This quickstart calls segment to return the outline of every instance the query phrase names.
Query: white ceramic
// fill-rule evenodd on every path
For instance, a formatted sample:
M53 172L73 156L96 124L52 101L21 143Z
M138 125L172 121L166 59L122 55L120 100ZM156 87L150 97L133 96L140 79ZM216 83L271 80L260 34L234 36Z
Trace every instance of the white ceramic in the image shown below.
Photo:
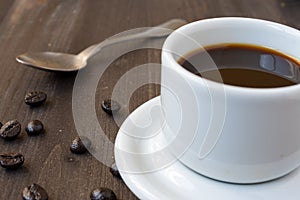
M174 31L167 39L163 47L162 56L161 100L165 121L163 131L170 150L182 163L201 174L219 180L236 183L254 183L268 181L283 176L298 167L300 162L300 84L284 87L265 89L245 88L221 84L201 78L182 68L177 62L178 58L202 46L224 43L238 43L259 45L274 49L300 60L300 31L277 23L256 19L231 17L229 18L218 18L202 20L188 24ZM214 66L214 62L208 56L202 60L209 66Z
M300 192L299 188L300 182L300 170L298 169L288 175L276 180L260 184L244 185L224 183L207 178L194 172L176 160L162 167L162 163L164 163L159 155L154 153L162 151L161 146L165 146L161 136L163 135L161 131L160 121L163 121L159 108L160 106L160 98L156 97L142 105L131 114L125 121L121 127L115 142L115 155L116 163L120 171L122 178L127 185L139 199L146 200L197 200L199 199L210 200L276 200L280 199L297 200L300 198ZM163 156L167 160L172 160L172 154ZM139 127L146 127L142 133ZM144 170L148 171L150 169L154 170L149 172L143 172ZM145 137L152 138L146 140Z

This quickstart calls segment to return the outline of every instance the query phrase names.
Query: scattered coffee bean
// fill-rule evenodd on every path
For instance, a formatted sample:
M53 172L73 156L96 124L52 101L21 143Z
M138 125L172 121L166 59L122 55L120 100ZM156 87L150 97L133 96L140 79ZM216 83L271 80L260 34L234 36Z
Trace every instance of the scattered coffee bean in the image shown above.
M75 153L76 154L82 154L86 152L88 147L92 146L91 145L91 141L87 138L83 136L79 137L78 135L72 142L72 143L70 147L71 152Z
M16 169L22 166L25 160L23 155L19 153L2 153L4 154L0 154L0 163L1 167L8 169Z
M103 110L107 113L111 115L119 110L120 110L121 107L119 103L115 101L110 99L105 99L107 100L103 100L101 106Z
M34 92L30 92L25 95L25 103L31 106L37 106L45 102L47 98L47 94L41 91L32 91Z
M44 127L42 122L38 120L32 120L34 121L29 122L25 129L28 135L38 135L44 131Z
M115 194L111 189L105 188L101 188L99 189L95 189L91 192L90 197L91 200L117 200L117 198Z
M1 137L6 140L12 140L14 139L20 134L21 130L21 124L16 120L12 120L7 122L1 127L0 132L0 137Z
M121 178L121 176L117 167L116 163L113 163L110 168L110 171L112 175L118 178Z
M24 200L48 200L48 195L45 189L40 186L41 185L36 184L32 184L29 186L24 188L22 192L22 196Z

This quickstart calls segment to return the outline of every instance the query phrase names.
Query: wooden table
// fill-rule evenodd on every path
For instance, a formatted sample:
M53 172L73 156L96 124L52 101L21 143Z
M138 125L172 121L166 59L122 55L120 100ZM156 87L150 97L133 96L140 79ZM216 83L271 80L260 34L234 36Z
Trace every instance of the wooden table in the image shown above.
M99 161L89 154L81 155L72 154L69 149L70 143L77 134L72 112L72 90L77 73L54 73L25 67L15 61L16 55L28 51L55 51L77 53L88 46L120 32L138 27L153 26L172 18L183 18L190 22L201 19L222 16L244 16L271 20L286 24L296 28L300 28L300 1L296 0L156 0L126 0L122 1L116 0L68 0L64 1L54 0L0 0L0 86L0 121L5 122L11 119L18 119L23 126L21 135L17 140L9 142L0 140L0 152L22 152L26 158L25 165L20 169L13 171L0 170L0 199L7 199L12 200L21 199L21 192L22 188L33 183L39 183L47 190L51 200L72 200L89 199L90 190L97 187L107 187L114 190L119 199L137 199L122 181L112 176L109 171L109 167ZM112 89L118 80L124 73L138 65L151 62L160 63L160 50L144 49L126 54L115 60L105 72L101 78L98 86L95 106L99 122L107 137L113 142L119 128L112 118L103 112L100 107L100 100L111 97ZM160 94L159 85L151 85L140 87L132 96L129 107L130 112L146 101ZM48 94L48 99L46 104L37 108L31 108L24 103L23 99L25 94L33 90L42 90ZM44 135L36 137L28 137L23 129L31 119L39 119L45 123L46 131ZM159 81L160 73L154 73L154 79ZM141 76L136 75L136 81ZM103 154L107 153L104 147Z

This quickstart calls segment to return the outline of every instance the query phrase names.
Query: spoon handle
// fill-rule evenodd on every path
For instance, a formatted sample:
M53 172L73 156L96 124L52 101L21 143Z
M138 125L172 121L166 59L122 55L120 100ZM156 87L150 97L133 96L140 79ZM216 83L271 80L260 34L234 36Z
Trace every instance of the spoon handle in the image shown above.
M96 51L93 55L92 52L94 52L94 49L100 45L101 43L99 44L95 44L90 46L79 53L78 56L79 56L85 59L86 60L92 56L96 53L97 53ZM102 47L99 49L100 50Z
M103 47L121 42L129 41L130 40L135 39L139 39L148 37L153 38L159 37L163 37L168 35L176 29L183 25L187 23L185 20L181 19L173 19L154 27L150 28L144 32L140 32L135 34L122 36L111 39L104 40L104 41L98 44L90 46L77 55L79 56L86 60L88 59L100 51Z

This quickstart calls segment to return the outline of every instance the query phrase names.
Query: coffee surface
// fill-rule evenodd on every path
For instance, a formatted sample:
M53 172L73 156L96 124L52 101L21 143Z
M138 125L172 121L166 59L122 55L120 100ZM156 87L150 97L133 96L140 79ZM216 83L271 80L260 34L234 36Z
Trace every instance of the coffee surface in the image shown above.
M264 47L252 45L236 44L221 44L219 45L211 46L196 50L179 59L179 64L189 71L207 79L231 85L244 87L259 88L268 88L288 86L300 83L300 68L299 61L289 56L271 49Z

